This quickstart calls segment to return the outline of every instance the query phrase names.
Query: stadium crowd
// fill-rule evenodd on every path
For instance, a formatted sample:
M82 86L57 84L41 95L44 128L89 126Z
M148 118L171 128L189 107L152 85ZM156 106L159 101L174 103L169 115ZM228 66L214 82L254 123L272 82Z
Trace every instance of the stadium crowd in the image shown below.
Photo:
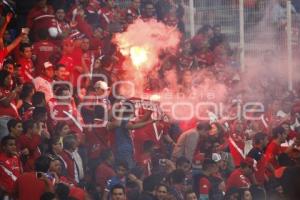
M239 51L231 48L229 42L220 25L203 25L192 39L185 39L184 9L181 1L175 0L145 1L133 0L127 8L119 8L113 0L19 0L15 6L11 0L2 0L0 4L2 23L0 29L0 129L1 146L0 159L0 199L39 200L191 200L296 200L300 198L300 117L299 84L295 84L294 91L287 91L287 80L281 76L267 76L275 54L268 52L262 56L260 76L251 73L251 68L242 73L239 68ZM122 79L124 58L113 39L114 35L123 31L138 18L146 21L154 19L183 32L179 49L176 54L162 51L157 71L149 73L144 90L149 93L166 90L183 94L187 100L225 102L224 116L212 113L212 107L200 112L209 120L200 120L196 117L186 120L165 119L153 116L154 110L143 105L137 108L134 100L122 97L122 88L113 84ZM250 106L249 115L245 118L236 117L243 102L261 102L264 111L256 104Z

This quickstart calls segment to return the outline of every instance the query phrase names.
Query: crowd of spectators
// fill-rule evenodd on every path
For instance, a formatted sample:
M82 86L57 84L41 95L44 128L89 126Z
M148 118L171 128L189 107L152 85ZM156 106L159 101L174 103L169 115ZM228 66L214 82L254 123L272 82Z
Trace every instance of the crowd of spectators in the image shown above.
M267 76L273 55L269 52L262 56L260 75L253 74L249 68L245 73L239 70L238 51L231 48L221 25L203 25L191 40L184 37L185 28L183 23L184 9L181 1L173 0L147 1L133 0L127 8L119 8L113 0L27 0L21 1L3 0L0 4L2 20L0 31L0 135L1 142L0 161L0 198L26 200L156 200L296 200L300 198L300 115L299 88L288 92L286 85L287 80L281 76ZM200 113L208 116L210 120L200 120L196 117L186 120L164 119L153 115L154 111L143 106L138 108L133 100L122 97L122 87L115 87L114 83L122 79L124 57L112 39L115 33L121 33L138 18L145 21L156 20L178 29L183 34L178 52L161 52L158 70L149 73L144 90L150 93L165 90L183 94L187 100L222 102L227 106L221 112L226 119L219 113L212 113L212 107ZM260 102L264 109L260 109L259 104L250 105L250 114L243 118L235 116L240 112L241 103ZM215 92L213 99L207 93Z

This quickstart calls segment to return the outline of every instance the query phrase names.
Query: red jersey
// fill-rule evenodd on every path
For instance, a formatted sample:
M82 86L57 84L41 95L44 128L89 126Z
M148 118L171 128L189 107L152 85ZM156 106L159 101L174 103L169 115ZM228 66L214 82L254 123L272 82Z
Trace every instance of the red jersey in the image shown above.
M241 169L237 169L233 171L227 180L226 185L227 192L230 188L236 187L234 188L250 188L251 184L250 180L242 173Z
M85 200L86 198L86 194L85 190L79 187L72 186L71 188L70 186L70 191L69 196L74 198L78 200Z
M15 118L19 118L19 115L16 107L14 103L15 102L12 102L8 105L10 106L5 106L1 104L0 105L0 117L7 116ZM10 95L11 91L11 90L3 88L0 87L0 101L4 100Z
M258 184L263 185L265 181L266 167L266 161L264 151L259 147L253 147L250 151L247 156L248 157L252 158L257 161L257 166L256 164L257 171L255 173L255 177Z
M99 157L102 151L111 147L109 135L109 133L106 128L107 127L102 127L100 128L93 128L93 130L87 132L86 138L88 150L88 154L89 158L94 159L100 158Z
M30 173L25 173L20 176L17 180L15 186L15 190L17 193L18 200L40 200L41 195L45 192L46 192L46 187L44 181L41 180L37 178L37 173L35 172L28 172Z
M71 130L75 132L76 134L77 139L80 143L83 142L83 136L82 132L83 130L82 128L83 120L80 113L78 112L74 101L72 101L69 103L61 103L57 101L58 100L53 98L49 100L49 107L51 118L52 121L54 126L55 126L57 122L61 121L65 121L69 126Z
M31 59L27 59L22 57L18 60L18 64L22 65L21 66L20 72L20 76L23 80L25 82L32 82L32 81L34 77L34 68L33 63Z
M16 183L17 178L21 175L22 171L21 161L20 160L18 156L13 156L9 157L5 154L4 153L0 153L0 188L3 188L7 193L11 194L13 192L15 181Z
M104 162L97 167L96 172L96 182L97 184L101 189L102 192L105 188L107 184L107 181L113 177L117 175L116 174L113 168L113 166L110 166L108 163Z
M40 76L44 68L44 63L48 61L49 61L50 56L56 51L56 47L52 42L45 40L41 41L40 41L33 44L33 55L37 56L36 57L35 64L35 72L36 76Z
M278 144L273 140L267 147L265 154L266 160L267 163L272 165L274 169L275 169L279 168L278 157L282 152L282 150L279 144Z
M17 140L17 144L21 151L22 150L26 148L29 150L29 155L27 160L24 166L24 171L28 172L33 171L34 171L34 164L37 158L38 158L41 156L41 152L39 148L39 146L41 143L41 136L36 134L32 135L32 137L30 137L26 134L22 134Z
M134 143L136 156L139 157L140 155L138 154L142 154L143 150L143 145L145 141L150 140L154 142L156 146L159 146L161 141L162 137L167 134L168 124L167 124L164 122L155 122L157 123L153 123L149 124L142 128L138 129L134 131Z

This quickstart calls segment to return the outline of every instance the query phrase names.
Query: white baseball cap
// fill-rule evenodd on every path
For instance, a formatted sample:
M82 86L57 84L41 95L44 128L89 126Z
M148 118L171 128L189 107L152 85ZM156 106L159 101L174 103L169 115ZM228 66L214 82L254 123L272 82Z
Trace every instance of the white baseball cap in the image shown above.
M103 90L108 90L109 88L107 83L103 81L98 81L94 84L94 88L99 88Z
M213 153L212 156L212 160L216 162L220 162L218 161L222 160L221 155L217 153Z
M52 63L47 61L47 62L44 63L44 69L47 69L54 66L53 65Z

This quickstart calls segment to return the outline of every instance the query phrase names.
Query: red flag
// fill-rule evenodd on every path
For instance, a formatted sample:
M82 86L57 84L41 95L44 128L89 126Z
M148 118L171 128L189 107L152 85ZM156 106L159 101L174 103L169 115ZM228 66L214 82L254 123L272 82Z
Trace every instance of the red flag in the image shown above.
M241 161L245 159L245 157L244 150L241 149L231 137L229 137L229 146L230 152L232 156L235 166L239 166Z

